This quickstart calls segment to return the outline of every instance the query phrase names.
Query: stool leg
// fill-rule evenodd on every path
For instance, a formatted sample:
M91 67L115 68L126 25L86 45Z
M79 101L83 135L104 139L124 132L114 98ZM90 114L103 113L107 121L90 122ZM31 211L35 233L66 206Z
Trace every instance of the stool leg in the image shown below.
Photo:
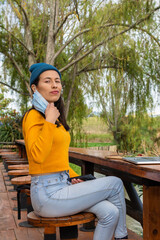
M62 227L59 228L60 234L60 239L63 240L74 240L78 239L78 226L76 225L72 226Z
M50 227L45 227L44 232L44 240L56 240L56 227L52 227L54 226Z

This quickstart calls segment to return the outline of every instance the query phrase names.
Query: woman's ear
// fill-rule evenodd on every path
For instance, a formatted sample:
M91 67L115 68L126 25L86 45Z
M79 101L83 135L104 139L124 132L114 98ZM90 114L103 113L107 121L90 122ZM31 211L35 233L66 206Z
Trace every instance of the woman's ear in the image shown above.
M33 84L31 86L32 91L35 92L36 90L36 86L37 85Z

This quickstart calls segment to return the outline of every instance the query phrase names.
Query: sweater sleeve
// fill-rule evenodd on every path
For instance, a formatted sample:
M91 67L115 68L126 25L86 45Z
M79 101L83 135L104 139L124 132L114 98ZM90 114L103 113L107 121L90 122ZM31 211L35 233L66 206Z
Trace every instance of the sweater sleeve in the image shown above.
M28 150L31 155L32 159L37 163L42 163L46 159L49 154L51 150L54 138L55 132L57 127L56 125L46 121L41 115L40 113L35 110L31 110L23 120L23 132L25 140L25 144L27 145Z
M78 175L70 166L69 169L69 173L70 177L74 177L78 176Z

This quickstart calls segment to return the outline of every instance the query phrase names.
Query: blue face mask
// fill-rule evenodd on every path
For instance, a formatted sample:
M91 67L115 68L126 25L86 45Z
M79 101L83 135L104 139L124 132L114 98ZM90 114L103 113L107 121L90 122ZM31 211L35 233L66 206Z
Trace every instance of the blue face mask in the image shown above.
M33 95L32 104L33 105L35 109L43 113L44 115L45 113L46 108L48 104L48 103L44 97L43 99L43 96L36 90Z

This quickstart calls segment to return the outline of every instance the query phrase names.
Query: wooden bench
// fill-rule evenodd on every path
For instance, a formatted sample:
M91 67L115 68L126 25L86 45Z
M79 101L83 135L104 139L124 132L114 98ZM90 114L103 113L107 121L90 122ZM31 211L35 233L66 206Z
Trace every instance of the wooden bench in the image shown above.
M77 225L90 222L94 220L96 218L94 214L92 213L82 212L74 215L63 217L45 218L38 216L33 212L31 212L27 215L28 223L36 227L44 227L44 240L50 239L56 240L56 227L64 227ZM76 240L78 239L78 235L76 238L60 238L61 240L64 239ZM50 237L51 235L51 238Z

